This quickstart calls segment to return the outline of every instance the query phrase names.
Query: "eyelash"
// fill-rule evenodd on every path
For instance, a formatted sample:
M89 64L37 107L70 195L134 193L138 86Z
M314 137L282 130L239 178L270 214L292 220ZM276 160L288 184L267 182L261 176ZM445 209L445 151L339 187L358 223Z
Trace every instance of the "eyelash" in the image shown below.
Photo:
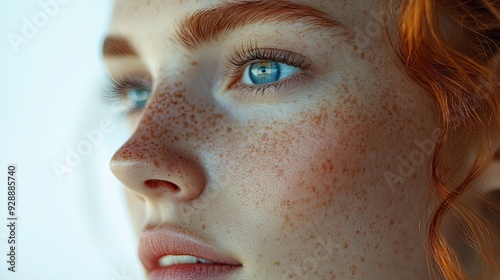
M104 93L103 97L104 101L113 105L113 111L117 111L124 116L128 117L136 113L140 112L143 108L128 107L123 105L127 100L128 97L126 91L133 88L143 90L147 90L151 91L151 88L147 86L147 82L140 78L133 78L126 75L121 75L116 77L110 77L103 91ZM124 106L121 108L119 107Z
M237 91L237 95L244 97L249 97L262 96L271 92L280 92L281 87L285 86L293 80L303 78L304 71L308 70L311 66L311 64L304 56L294 53L282 50L274 49L260 49L255 41L251 41L245 45L242 45L240 49L235 49L232 56L228 57L229 64L224 72L226 76L230 77L231 81L229 88L233 88ZM246 66L259 61L273 61L286 64L295 67L299 68L303 71L284 79L273 83L260 85L247 85L241 84L234 86L241 78L246 67Z

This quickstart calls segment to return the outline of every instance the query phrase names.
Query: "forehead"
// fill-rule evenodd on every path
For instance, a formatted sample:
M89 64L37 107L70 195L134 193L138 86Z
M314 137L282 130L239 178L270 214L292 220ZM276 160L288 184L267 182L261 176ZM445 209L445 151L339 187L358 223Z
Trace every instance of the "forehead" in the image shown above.
M259 1L237 0L230 1L224 0L219 0L198 2L194 0L174 1L144 0L139 1L133 0L123 0L116 3L113 19L110 29L110 35L117 35L126 39L137 46L141 44L149 46L165 46L173 42L180 42L183 47L189 50L195 49L202 43L216 40L220 35L245 26L261 23L296 23L305 30L309 28L341 28L347 33L346 26L335 18L339 16L345 16L346 12L334 13L340 9L338 1L327 1L273 0ZM142 53L152 53L152 48L142 49ZM106 55L106 45L104 50Z
M280 0L202 0L204 1L198 0L115 0L115 13L133 11L137 12L144 9L148 9L157 13L170 13L173 15L177 14L181 11L188 11L192 10L210 8L221 4L230 3L246 2L247 3L274 3ZM340 1L328 0L282 0L286 2L306 4L313 6L322 6L341 5L342 1L346 3L350 2L355 2L356 0L352 1L344 0Z
M161 0L116 0L114 9L111 30L120 29L120 26L126 26L130 28L143 30L150 25L156 25L156 31L164 30L174 26L184 17L189 14L199 10L209 9L226 4L233 3L247 3L248 8L257 7L251 3L260 3L266 5L269 12L273 12L279 13L281 7L287 3L306 5L335 17L348 19L352 15L351 11L374 8L380 0L202 0L169 0L165 1ZM141 22L141 27L133 25L138 22ZM278 6L277 2L283 4Z

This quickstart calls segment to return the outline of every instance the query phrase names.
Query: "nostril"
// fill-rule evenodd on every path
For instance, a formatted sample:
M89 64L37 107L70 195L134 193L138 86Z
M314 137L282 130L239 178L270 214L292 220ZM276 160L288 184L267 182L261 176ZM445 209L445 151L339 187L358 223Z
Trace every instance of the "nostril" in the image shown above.
M152 189L165 188L169 189L172 191L176 192L180 190L180 189L177 185L172 183L168 181L154 179L150 179L145 181L145 185Z

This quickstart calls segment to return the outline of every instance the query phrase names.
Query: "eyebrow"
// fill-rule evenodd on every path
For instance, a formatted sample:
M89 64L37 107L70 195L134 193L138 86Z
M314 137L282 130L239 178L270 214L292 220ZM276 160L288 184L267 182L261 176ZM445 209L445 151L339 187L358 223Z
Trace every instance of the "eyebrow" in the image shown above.
M106 37L103 44L103 56L107 57L122 56L138 56L136 51L128 40L120 36L115 35L111 35Z
M300 22L310 27L317 28L342 28L347 36L347 29L337 21L329 17L329 15L316 9L304 4L299 4L284 0L266 1L265 0L253 1L245 0L247 1L230 2L221 4L213 8L204 10L197 11L190 15L185 16L177 26L176 39L181 45L190 50L195 49L204 43L216 40L225 33L242 27L247 25L264 22L279 22L286 21L289 23L295 23Z
M174 40L180 44L185 48L192 51L201 45L219 39L221 35L245 26L258 23L277 22L287 22L291 24L299 22L310 28L317 29L331 28L343 30L342 35L349 37L348 29L337 21L331 18L328 14L304 4L293 3L287 0L278 0L272 1L258 0L256 1L244 0L240 1L223 3L212 8L199 10L185 16L177 23L176 34ZM106 38L103 45L103 53L104 57L115 56L137 55L137 53L128 40L123 37L117 35L113 35Z

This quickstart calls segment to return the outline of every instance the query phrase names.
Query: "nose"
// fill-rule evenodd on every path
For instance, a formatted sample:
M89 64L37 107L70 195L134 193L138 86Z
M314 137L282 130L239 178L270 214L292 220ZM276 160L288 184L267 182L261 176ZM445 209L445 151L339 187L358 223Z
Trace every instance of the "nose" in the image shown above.
M120 181L127 187L139 193L152 200L166 197L179 201L188 201L194 199L203 193L206 183L204 171L191 143L182 136L194 129L185 121L178 121L184 114L179 115L178 106L186 107L185 99L181 101L165 100L179 98L179 94L167 96L168 93L161 92L162 98L156 98L154 93L145 110L136 130L129 139L114 155L110 164L111 170Z

